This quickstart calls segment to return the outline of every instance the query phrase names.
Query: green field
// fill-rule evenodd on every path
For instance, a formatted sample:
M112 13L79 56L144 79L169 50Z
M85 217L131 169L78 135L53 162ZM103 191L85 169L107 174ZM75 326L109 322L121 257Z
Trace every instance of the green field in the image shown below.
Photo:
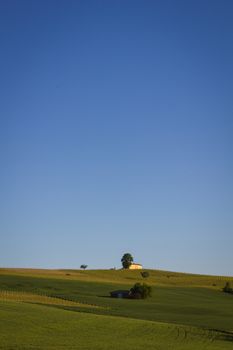
M44 270L22 269L0 269L0 349L94 349L167 349L233 349L233 296L220 291L227 281L233 282L233 278L185 274L153 270L148 270L151 276L146 280L153 288L153 296L146 300L138 300L116 299L109 297L109 292L116 289L126 289L131 287L134 283L143 281L139 271L107 270Z

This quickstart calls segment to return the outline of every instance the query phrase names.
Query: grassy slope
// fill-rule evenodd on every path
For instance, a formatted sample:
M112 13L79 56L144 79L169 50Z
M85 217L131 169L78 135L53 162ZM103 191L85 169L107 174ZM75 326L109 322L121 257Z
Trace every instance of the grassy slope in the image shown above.
M91 349L100 350L109 349L118 350L141 349L145 347L148 349L170 349L174 350L179 349L192 350L197 349L202 350L228 350L232 349L232 345L231 341L222 339L214 332L204 331L190 327L177 326L146 321L129 319L125 318L78 313L35 305L9 302L0 302L0 320L1 336L0 349L8 350L13 349L80 349L84 350Z
M219 291L226 281L232 278L191 275L159 271L150 271L149 283L153 285L153 298L144 301L132 300L121 300L109 298L109 291L119 288L126 288L138 281L142 280L138 271L107 271L41 270L4 269L0 271L0 290L14 290L62 297L79 302L106 307L101 309L85 308L85 314L80 312L83 308L70 308L80 313L54 309L55 305L42 308L38 315L35 308L42 306L2 301L1 319L10 320L4 323L4 329L6 338L3 349L15 348L9 335L18 326L12 322L13 317L19 317L20 326L22 330L19 335L27 338L26 342L27 346L35 330L27 326L27 321L30 317L33 324L38 324L39 329L43 328L39 342L40 346L35 343L31 349L51 349L48 334L50 328L47 317L55 317L53 334L57 334L62 326L62 333L68 334L61 340L65 345L60 349L71 347L73 340L76 347L78 341L82 345L84 330L81 325L90 326L89 340L93 344L85 348L100 349L103 342L110 342L106 348L121 349L130 348L130 344L126 343L125 336L133 345L140 344L141 339L151 349L158 342L158 349L169 349L170 344L176 344L178 349L201 349L204 342L207 349L224 349L233 348L232 336L230 341L210 340L220 336L208 330L213 329L228 331L233 331L233 297ZM68 339L74 327L73 322L77 325L77 338L72 337L72 341ZM114 338L116 331L119 335L118 344L122 342L122 347L114 347ZM24 345L24 341L18 340L18 344ZM136 332L137 327L142 327L140 332ZM161 325L156 322L164 322L168 324ZM125 334L125 326L129 333ZM67 322L67 324L62 321L63 317ZM98 327L102 328L96 333ZM84 343L81 348L85 350ZM58 345L53 348L59 349ZM162 336L159 338L157 332ZM178 334L183 334L182 338ZM172 349L177 349L173 345Z
M0 275L13 275L22 276L60 279L64 280L76 280L90 282L105 282L123 284L129 284L135 282L137 282L140 277L140 271L124 270L88 270L84 271L78 270L62 270L28 269L6 269L2 268L0 271ZM216 289L222 288L227 281L233 281L233 277L213 276L189 274L165 271L157 270L143 270L149 272L150 276L149 280L151 285L186 286L198 286Z

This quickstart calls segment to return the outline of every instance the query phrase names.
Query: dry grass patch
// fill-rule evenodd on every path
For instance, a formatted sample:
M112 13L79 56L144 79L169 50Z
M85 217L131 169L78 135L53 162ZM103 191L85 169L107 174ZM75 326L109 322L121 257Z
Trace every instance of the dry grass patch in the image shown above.
M5 301L23 302L27 303L42 304L60 306L80 307L83 308L100 308L99 306L82 303L64 299L63 298L53 297L25 292L13 291L8 291L2 290L4 291L0 291L0 300Z

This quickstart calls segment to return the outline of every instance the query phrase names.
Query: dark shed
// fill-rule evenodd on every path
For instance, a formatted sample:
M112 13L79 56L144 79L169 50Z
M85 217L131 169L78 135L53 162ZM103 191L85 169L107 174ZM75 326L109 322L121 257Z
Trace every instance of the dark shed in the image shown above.
M111 297L118 298L128 298L129 296L129 290L118 290L110 292Z

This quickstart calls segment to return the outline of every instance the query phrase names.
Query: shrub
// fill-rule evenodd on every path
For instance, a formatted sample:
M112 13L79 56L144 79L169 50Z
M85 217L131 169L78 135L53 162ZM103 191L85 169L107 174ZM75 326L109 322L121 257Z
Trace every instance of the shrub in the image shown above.
M134 299L146 299L146 298L151 296L151 286L148 285L144 283L143 284L139 283L136 283L130 291L130 297Z
M226 282L226 284L223 289L223 292L228 293L232 293L233 295L233 288L231 288L230 282Z
M148 278L149 277L149 273L150 272L145 271L141 272L141 276L144 278Z

